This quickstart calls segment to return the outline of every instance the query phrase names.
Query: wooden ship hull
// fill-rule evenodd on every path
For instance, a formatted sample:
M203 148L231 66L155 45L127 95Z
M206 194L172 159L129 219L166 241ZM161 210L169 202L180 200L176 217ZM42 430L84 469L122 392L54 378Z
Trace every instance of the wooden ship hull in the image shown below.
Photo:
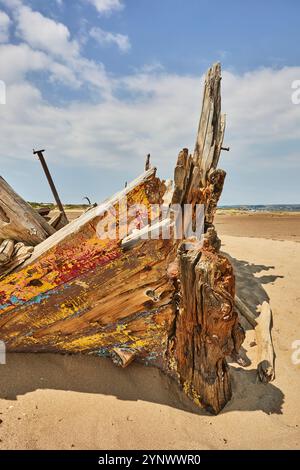
M207 72L200 122L193 156L185 148L179 154L172 186L156 177L156 169L147 167L146 171L122 191L57 231L48 226L17 196L4 180L0 181L0 280L0 338L10 352L41 352L80 353L111 357L116 364L125 367L135 360L160 368L178 382L188 396L198 405L217 414L231 398L230 379L226 357L238 352L244 337L234 305L235 283L233 269L229 261L220 251L220 243L213 225L214 215L224 182L225 172L217 168L224 135L225 119L221 114L220 82L221 78L220 65L216 64ZM179 239L174 236L176 221L172 211L162 220L162 209L176 205L183 209L188 203L192 209L192 224L195 224L196 205L204 205L204 236L202 240L195 236ZM147 211L137 220L136 213L130 216L130 208L141 204ZM106 238L99 235L99 227L114 235ZM26 216L24 221L15 216L19 210ZM16 207L10 214L11 200ZM162 235L165 230L169 231L169 238ZM151 216L152 223L142 222ZM153 206L157 212L153 215Z

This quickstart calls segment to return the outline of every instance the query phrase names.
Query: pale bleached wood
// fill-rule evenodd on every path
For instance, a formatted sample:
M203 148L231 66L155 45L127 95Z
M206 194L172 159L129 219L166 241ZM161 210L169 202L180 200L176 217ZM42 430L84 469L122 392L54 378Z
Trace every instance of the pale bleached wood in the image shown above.
M40 214L36 211L14 191L6 181L0 176L0 240L10 239L23 242L29 245L35 246L44 240L55 231Z
M179 154L174 176L174 188L173 203L180 204L201 204L205 205L205 227L212 226L216 209L223 187L226 174L223 170L217 169L224 137L226 119L225 115L221 115L221 92L220 88L221 78L221 68L219 63L213 65L206 74L202 108L193 156L189 155L187 148L183 149Z
M6 239L8 240L3 240L3 241L0 246L0 265L5 265L11 258L14 250L14 246L15 244L14 240Z
M222 148L224 137L226 125L226 115L222 114L220 119L219 132L217 141L216 150L212 163L212 168L217 168Z
M202 110L200 118L196 142L193 158L195 165L199 166L201 182L205 186L208 173L211 169L217 167L219 159L224 136L226 119L224 115L221 115L221 95L220 91L221 75L221 67L219 63L215 63L209 70L206 76L204 89Z
M275 353L271 335L272 321L272 312L269 303L265 301L262 305L260 314L256 317L239 297L235 296L235 305L241 315L246 318L246 319L255 330L256 340L258 350L257 369L259 379L265 383L272 381L275 377Z
M272 313L271 308L268 302L264 301L261 307L261 311L259 315L256 320L257 324L255 330L257 340L258 352L258 367L257 365L258 376L261 382L266 383L274 380L275 376L275 355L274 348L271 335L272 321Z
M30 258L34 248L30 246L26 246L23 242L19 242L15 244L14 245L13 252L12 252L10 260L9 260L4 264L0 265L0 275L1 279L0 280L2 279L21 265L28 259Z
M164 219L153 223L146 226L139 230L138 229L134 230L131 234L124 238L121 243L123 249L127 249L131 248L140 241L143 240L157 239L162 238L163 230L167 235L169 232L171 239L171 231L175 223L169 218Z

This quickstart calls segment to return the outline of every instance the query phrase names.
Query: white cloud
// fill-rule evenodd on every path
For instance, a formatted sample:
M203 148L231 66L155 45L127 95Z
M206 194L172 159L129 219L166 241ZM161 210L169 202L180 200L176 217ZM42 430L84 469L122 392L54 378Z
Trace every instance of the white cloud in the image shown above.
M103 13L108 14L114 11L122 10L124 7L122 1L118 0L88 0L97 10L99 13Z
M300 67L285 67L278 70L268 68L257 70L240 75L236 75L225 71L223 74L224 108L228 113L229 128L230 132L234 131L233 137L246 143L250 141L254 143L282 141L284 139L300 138L300 130L298 125L300 114L300 106L293 105L291 98L293 80L300 77Z
M29 72L39 72L47 70L51 81L56 81L61 82L69 86L77 88L81 82L75 75L70 68L53 60L50 56L43 52L34 50L26 44L15 45L11 44L7 44L3 45L0 45L0 60L2 65L1 70L1 79L5 81L9 85L25 81Z
M2 79L6 81L9 84L16 82L22 81L28 72L41 70L48 65L48 59L46 55L39 51L34 51L25 44L17 45L7 44L5 45L0 45L1 74Z
M128 36L123 34L108 32L98 27L93 27L90 32L90 36L94 39L101 45L105 45L114 44L123 52L128 52L131 47L131 45Z
M0 10L0 43L7 42L9 39L9 30L11 21L8 15L4 12Z
M103 64L92 61L83 56L77 41L73 39L67 27L25 7L17 0L10 0L14 2L12 14L22 44L0 44L1 79L7 84L7 105L0 106L1 134L0 161L31 158L31 148L36 147L46 147L52 159L66 166L80 168L86 166L131 170L134 176L143 166L143 156L150 152L153 160L163 176L170 176L179 150L184 146L193 150L201 103L203 77L171 74L167 72L161 64L149 64L127 76L113 78L108 75ZM225 142L232 150L222 156L220 166L229 169L229 176L234 175L239 179L241 168L248 177L238 184L244 188L248 184L250 172L255 176L262 171L271 175L274 169L294 169L295 174L299 171L298 144L300 137L300 106L293 105L291 100L292 82L300 78L300 67L285 67L278 70L268 68L254 71L241 75L224 70L222 83L223 109L228 115ZM61 107L46 101L41 92L30 80L32 72L46 71L51 82L61 82L73 89L84 87L86 91L84 101L75 101ZM129 39L125 36L109 33L97 28L91 34L102 43L114 43L122 50L128 49ZM280 185L277 197L285 189ZM103 8L105 2L98 2L98 6Z
M12 158L30 154L29 150L35 145L46 146L53 158L72 166L91 165L100 167L131 168L135 171L136 165L148 151L164 175L171 174L178 150L185 146L193 150L201 100L202 81L196 76L182 76L165 73L135 74L114 82L114 86L130 93L124 101L111 96L98 102L72 103L62 108L50 104L44 101L36 89L29 85L15 85L8 87L8 102L5 113L1 110L1 127L4 139L1 144L0 159L3 152ZM223 72L223 108L228 114L228 126L225 143L231 145L231 152L222 156L221 166L229 166L253 168L259 166L273 168L287 165L299 168L299 160L295 159L295 149L285 149L285 139L300 139L300 106L292 105L290 97L292 79L300 75L300 68L291 67L280 70L261 70L240 76L227 72ZM269 154L274 144L283 151L273 155ZM259 154L254 147L262 145Z
M32 10L29 7L23 6L18 9L17 16L17 31L19 36L31 46L51 53L56 56L65 58L65 59L79 55L79 45L75 40L71 40L70 32L65 25L44 16L40 13Z
M0 0L4 4L12 9L12 13L16 28L17 33L20 39L26 43L29 48L23 48L24 45L20 44L14 49L7 50L3 49L2 56L12 52L13 60L12 64L4 64L4 70L0 72L5 75L7 69L11 71L10 77L12 78L14 66L17 77L21 73L26 76L27 72L34 70L42 70L42 67L31 65L29 56L24 64L23 58L26 52L36 59L38 51L40 53L39 58L43 57L44 69L50 71L50 80L60 81L69 85L74 88L87 85L93 88L95 93L99 92L105 96L111 95L111 84L103 64L86 58L81 54L79 41L71 38L71 34L66 25L49 18L23 4L21 0ZM130 46L128 37L124 35L111 33L102 31L102 40L106 43L115 43L122 51L126 51ZM14 59L15 55L21 55L21 61L18 65ZM47 54L48 61L41 54Z
M66 26L24 6L20 0L12 0L12 13L18 35L24 43L16 45L8 44L3 45L0 50L1 72L1 79L6 81L8 85L17 81L26 80L29 72L48 72L50 82L56 81L63 83L73 88L77 88L85 86L92 87L95 94L100 93L107 97L111 92L111 85L106 73L105 68L102 63L87 59L81 54L78 42L71 38L70 32ZM0 1L8 6L7 0Z

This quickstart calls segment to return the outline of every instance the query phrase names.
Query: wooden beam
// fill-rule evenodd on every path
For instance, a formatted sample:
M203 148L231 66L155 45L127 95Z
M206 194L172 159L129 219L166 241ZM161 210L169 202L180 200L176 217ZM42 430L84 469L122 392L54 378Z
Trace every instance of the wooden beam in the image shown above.
M199 405L216 414L224 407L231 397L230 377L226 360L226 356L238 351L244 338L238 323L238 317L233 307L234 289L234 279L233 270L229 261L210 245L208 244L201 250L186 250L183 243L180 250L179 258L180 270L180 301L176 318L175 330L170 342L171 358L175 358L171 363L186 393Z
M257 318L257 324L255 330L257 340L258 352L258 364L257 368L258 372L258 376L261 382L266 383L275 380L275 354L271 335L272 323L272 312L270 306L268 302L264 301L262 305L260 314Z
M8 240L4 240L3 241L0 246L0 265L5 265L11 258L14 250L14 246L15 244L14 240Z
M23 242L29 245L35 246L44 240L56 231L47 222L44 218L40 215L10 187L8 183L0 176L0 240L9 239Z

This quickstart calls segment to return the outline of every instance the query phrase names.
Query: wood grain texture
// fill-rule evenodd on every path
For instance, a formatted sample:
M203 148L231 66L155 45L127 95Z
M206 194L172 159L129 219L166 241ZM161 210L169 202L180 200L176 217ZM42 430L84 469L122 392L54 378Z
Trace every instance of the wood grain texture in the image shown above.
M268 302L264 301L262 305L260 314L257 318L257 324L255 328L256 337L258 348L258 364L257 368L258 376L261 382L266 383L275 380L275 353L272 338L271 332L272 328L272 313L270 305Z
M8 263L10 260L12 256L14 250L14 246L15 244L14 240L6 239L8 240L3 240L3 241L0 245L0 266L2 266Z
M44 240L50 235L54 233L55 229L48 224L46 220L15 192L1 176L0 178L0 240L9 239L26 243L26 244L34 246Z
M180 247L179 256L179 262L180 294L174 331L170 341L170 363L185 391L196 403L213 413L218 413L226 404L231 397L231 390L226 357L234 352L238 352L244 337L238 322L238 316L234 308L234 288L235 284L233 270L227 258L220 254L210 245L206 244L203 249L187 250L184 244Z
M76 221L77 232L70 231L70 227L65 227L65 235L53 247L50 239L44 244L45 250L20 270L8 276L1 282L0 293L1 298L0 323L1 338L6 344L9 351L46 351L81 352L110 355L113 348L126 348L142 358L154 360L155 356L161 354L163 342L167 341L168 325L172 310L172 287L167 276L165 264L174 244L173 240L141 240L130 250L121 246L121 240L102 240L97 237L97 225L99 221L109 217L106 205L104 210L99 207L82 217L85 222ZM165 186L155 176L154 169L126 192L128 207L143 202L150 210L150 204L161 203ZM119 198L112 198L113 206L117 207ZM146 291L156 291L155 300Z
M217 63L209 71L206 78L201 117L193 157L186 148L180 152L175 169L174 185L156 178L156 169L147 167L147 171L117 194L64 227L36 246L30 258L22 265L0 278L0 339L4 341L9 351L81 353L109 356L118 365L125 368L134 360L159 367L176 380L195 404L217 414L231 397L230 379L225 356L238 352L244 336L234 307L235 281L231 263L219 252L221 243L213 226L215 210L224 185L225 172L217 168L225 129L225 118L221 116L220 67ZM180 205L185 216L185 204L192 204L192 225L196 220L196 205L205 204L204 239L189 237L179 241L173 236L174 222L172 213L163 221L160 216L171 203ZM138 218L129 209L138 204L144 204L145 214ZM99 226L116 235L111 238L100 237ZM125 221L120 201L125 199L129 219ZM164 229L170 231L169 239L162 236ZM154 224L147 221L155 213Z

